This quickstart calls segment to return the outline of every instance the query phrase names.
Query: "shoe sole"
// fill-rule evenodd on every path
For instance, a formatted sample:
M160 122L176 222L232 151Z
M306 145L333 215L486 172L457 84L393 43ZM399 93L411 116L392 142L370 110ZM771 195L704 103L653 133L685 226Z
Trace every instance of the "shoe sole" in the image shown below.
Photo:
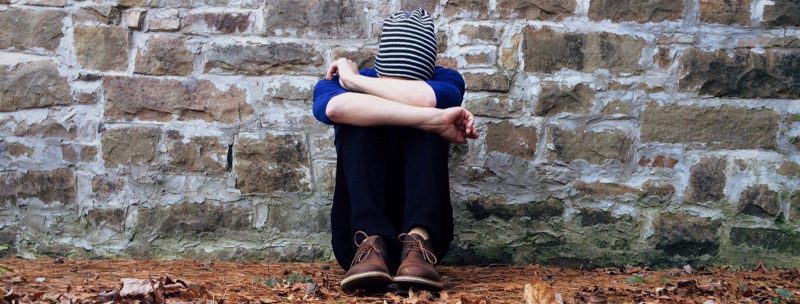
M342 290L354 290L359 289L370 290L385 289L388 285L392 283L392 277L388 273L376 271L372 271L350 276L341 280L340 286Z
M402 285L407 286L415 287L425 289L431 289L440 290L444 287L443 283L434 281L427 279L419 277L413 276L398 276L394 278L394 282Z

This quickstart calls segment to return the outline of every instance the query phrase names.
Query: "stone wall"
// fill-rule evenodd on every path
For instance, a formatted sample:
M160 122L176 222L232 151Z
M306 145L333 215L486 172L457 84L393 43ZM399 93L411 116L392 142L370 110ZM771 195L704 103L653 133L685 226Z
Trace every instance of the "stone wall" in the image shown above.
M542 263L576 266L619 264L752 264L763 258L772 265L797 266L800 261L800 26L800 4L794 0L318 0L0 0L0 255L39 255L286 260L331 259L328 228L335 160L331 129L313 120L310 109L313 86L333 59L342 55L369 67L376 50L382 17L398 9L421 6L436 15L442 65L460 69L468 84L465 106L477 114L481 139L451 149L452 200L457 220L457 238L446 261L470 263Z

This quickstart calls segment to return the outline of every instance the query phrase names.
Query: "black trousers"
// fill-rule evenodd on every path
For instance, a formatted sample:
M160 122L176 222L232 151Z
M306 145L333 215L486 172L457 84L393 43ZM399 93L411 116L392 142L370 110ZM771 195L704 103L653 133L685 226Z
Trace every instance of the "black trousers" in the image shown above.
M438 135L410 128L392 127L359 127L347 125L335 125L335 143L337 154L336 182L331 216L332 246L337 261L346 271L350 266L356 250L354 236L357 231L363 231L369 235L381 235L387 244L390 256L389 269L397 269L400 257L400 245L397 239L398 234L409 231L412 227L421 227L427 230L431 237L431 243L437 258L441 259L446 253L453 238L453 220L449 188L448 162L449 144Z

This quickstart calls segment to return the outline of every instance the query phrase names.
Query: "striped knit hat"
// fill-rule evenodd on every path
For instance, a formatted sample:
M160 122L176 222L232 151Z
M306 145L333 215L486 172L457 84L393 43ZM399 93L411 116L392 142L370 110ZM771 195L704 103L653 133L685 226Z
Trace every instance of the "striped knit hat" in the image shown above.
M375 69L378 75L402 77L418 80L430 80L433 75L437 52L437 43L433 21L430 15L424 10L418 8L411 12L403 11L398 11L384 21L378 52L375 62Z

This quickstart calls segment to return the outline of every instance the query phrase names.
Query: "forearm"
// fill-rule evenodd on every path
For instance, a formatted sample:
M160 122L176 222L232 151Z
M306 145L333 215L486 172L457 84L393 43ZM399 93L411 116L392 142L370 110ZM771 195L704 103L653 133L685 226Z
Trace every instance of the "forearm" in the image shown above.
M378 96L362 93L351 92L338 95L330 100L326 109L326 114L333 122L358 126L379 126L383 125L411 127L427 130L430 125L441 115L440 110L435 108L414 106L394 101Z
M436 96L434 90L426 82L417 80L410 80L386 78L376 78L356 75L345 80L345 84L351 91L363 93L380 97L393 101L412 106L419 107L436 107Z

